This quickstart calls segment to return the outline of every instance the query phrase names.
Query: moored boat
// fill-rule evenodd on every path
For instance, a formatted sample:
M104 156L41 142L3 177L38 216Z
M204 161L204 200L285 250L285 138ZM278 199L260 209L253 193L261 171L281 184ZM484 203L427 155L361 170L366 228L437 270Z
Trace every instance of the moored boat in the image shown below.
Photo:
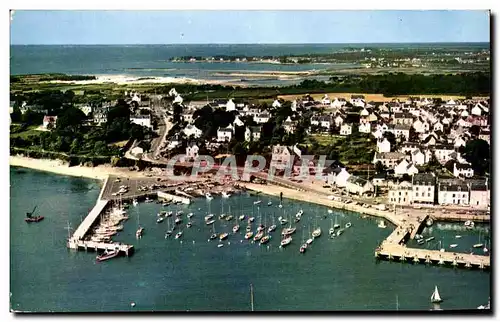
M306 244L310 245L311 244L313 243L313 238L309 238L306 242Z
M182 219L180 218L176 218L175 220L175 224L180 224L182 221Z
M233 233L235 233L239 231L240 227L239 225L234 225L232 229Z
M381 220L378 225L378 228L386 228L387 227L384 221L382 220Z
M353 225L349 222L347 224L346 222L345 228L349 228Z
M143 227L139 227L136 232L136 236L137 238L141 238L143 234L144 229Z
M214 223L216 221L212 219L213 220L206 221L206 225L210 225Z
M157 223L160 223L164 221L164 217L160 217L157 219Z
M290 227L288 228L284 228L282 231L281 235L286 236L286 235L290 235L294 233L295 233L296 229L296 227Z
M210 214L204 217L205 221L209 221L214 218L214 215L212 214Z
M429 237L424 240L427 242L429 242L435 239L435 237L433 236Z
M254 201L253 204L256 205L260 204L262 201L260 200L256 200L258 201Z
M232 195L231 194L224 191L221 193L221 194L223 198L228 198Z
M221 241L227 238L229 235L228 233L223 233L219 235L219 238Z
M321 228L319 227L312 232L312 237L315 238L320 237L321 233Z
M301 246L299 250L300 253L305 253L307 248L307 243L302 245Z
M264 233L264 231L259 231L253 238L254 241L258 241L259 240L263 237Z
M275 231L276 227L276 225L271 225L268 229L268 231L269 233Z
M108 260L115 257L119 255L119 250L114 250L110 251L106 250L103 254L96 256L96 260L97 262L101 262L107 260Z
M247 240L251 238L252 238L253 234L253 232L251 231L247 232L245 235L245 239L247 239Z
M212 200L213 199L212 195L208 192L204 194L206 195L205 196L207 200Z
M175 239L178 239L182 237L183 233L182 231L181 231L177 233L175 237Z
M263 236L260 240L260 244L266 244L268 241L269 243L270 237L269 235L265 235L267 236Z
M292 237L290 236L289 236L285 237L285 238L281 240L280 246L283 247L284 247L290 244L292 240Z
M237 218L241 221L245 219L245 215L241 215Z
M438 303L442 302L442 300L438 291L437 285L436 287L435 285L435 289L431 296L431 302L434 303Z

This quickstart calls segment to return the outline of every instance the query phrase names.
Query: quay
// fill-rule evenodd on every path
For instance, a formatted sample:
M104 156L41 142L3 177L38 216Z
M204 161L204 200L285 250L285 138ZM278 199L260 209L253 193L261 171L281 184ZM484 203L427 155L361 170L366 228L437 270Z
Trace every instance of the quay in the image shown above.
M170 186L165 185L156 178L126 179L122 180L114 176L108 176L105 180L96 203L94 207L80 224L68 240L67 245L68 248L78 250L90 250L94 251L117 250L127 256L132 254L134 250L134 246L114 242L106 243L86 240L91 230L98 222L101 215L115 202L136 199L140 200L146 197L164 199L189 204L192 197L188 194L181 191L182 188L190 185L190 183L181 184L177 184ZM119 191L119 185L126 185L130 187L130 191L120 195L115 194ZM153 187L155 188L144 191L139 190L138 187Z
M445 251L410 248L406 247L406 242L410 239L414 239L416 234L420 233L426 225L429 218L435 220L458 221L475 220L485 222L489 222L489 215L452 214L430 213L426 210L418 209L398 213L393 210L383 210L372 207L368 208L354 203L345 203L329 199L324 195L311 191L305 192L289 188L282 184L278 186L249 183L240 184L247 189L271 195L278 196L282 192L285 197L318 204L339 209L348 210L385 219L396 226L395 230L387 237L375 251L375 258L382 260L398 260L405 262L445 265L456 267L490 269L490 257L488 256Z

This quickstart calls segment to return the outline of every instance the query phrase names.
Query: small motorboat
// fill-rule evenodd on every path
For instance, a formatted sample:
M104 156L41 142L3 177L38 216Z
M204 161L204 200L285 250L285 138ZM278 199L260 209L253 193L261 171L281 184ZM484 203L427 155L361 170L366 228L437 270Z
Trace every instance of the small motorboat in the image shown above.
M204 194L206 195L205 196L207 200L212 200L213 198L213 196L208 192Z
M463 236L459 235L456 235L455 238L457 239L459 239Z
M279 220L281 225L284 225L288 223L288 220L286 218L280 217L277 219Z
M378 225L378 228L386 228L387 227L384 221L382 220L381 220Z
M175 239L177 239L181 238L183 234L181 230L180 232L179 232L176 234Z
M234 217L231 215L227 215L225 219L227 221L231 221Z
M344 231L344 229L339 229L336 234L338 236L340 236Z
M220 219L218 220L223 220L227 217L226 216L225 214L221 214L221 216L220 214L218 218Z
M231 194L224 191L221 193L221 194L223 198L228 198L232 195Z
M467 229L473 229L475 225L475 223L473 221L469 220L467 220L464 224Z
M241 221L245 219L245 215L241 215L237 218Z
M180 218L176 218L175 220L175 224L180 224L182 221L182 219Z
M335 229L333 227L329 229L329 235L331 235L335 233Z
M217 238L218 237L216 233L212 233L214 234L211 234L210 239L213 240Z
M249 223L253 222L255 219L254 217L250 217L248 220Z
M250 232L252 229L250 225L249 224L246 228L246 232Z
M269 233L275 231L277 227L275 226L277 225L271 225L268 229L268 231Z
M423 237L421 234L416 234L415 237L415 239L419 240L424 238Z
M164 221L164 217L160 217L155 221L158 223L160 223Z
M247 240L251 238L252 238L253 234L253 232L251 231L247 232L245 235L245 239L247 239Z
M353 225L349 222L347 224L346 222L345 228L349 228Z
M484 244L480 243L476 244L475 245L474 243L473 248L483 248L484 246Z
M254 241L257 241L261 239L264 235L264 231L259 231L253 238Z
M426 242L422 239L418 239L417 242L420 246L421 245L425 243Z
M143 227L139 227L136 232L136 238L141 238L143 234L144 229Z
M178 217L182 216L184 212L182 211L177 211L176 216Z
M165 239L166 239L171 236L173 232L171 231L167 231L165 235Z
M266 244L268 241L269 243L270 237L271 236L267 235L265 236L264 236L261 238L259 243L262 244Z
M265 227L264 225L260 224L257 228L257 232L264 231Z
M312 233L312 237L315 238L320 237L321 235L321 228L319 228L315 229Z
M307 244L303 244L303 246L302 244L299 250L300 253L305 253L307 248Z
M282 208L283 207L281 203L277 206L280 208Z
M169 211L167 212L166 212L165 216L167 217L171 217L173 215L173 211Z
M290 236L288 236L282 240L281 241L280 246L283 247L284 247L290 244L292 240L292 237Z
M307 245L309 245L313 243L313 239L311 238L309 238L306 242Z
M133 206L137 206L138 204L138 203L137 199L133 199L133 203L132 201L133 205Z
M214 215L212 214L210 214L204 217L205 221L208 221L214 218Z
M426 239L424 240L427 242L429 242L435 239L436 238L432 236L430 237L429 237Z
M210 225L214 223L216 221L214 219L206 221L206 225Z
M192 225L192 222L188 222L186 226L188 228L192 227L193 223Z
M146 196L145 201L146 203L150 203L154 201L153 200L147 197Z
M453 248L454 248L458 246L458 244L452 244L448 247Z
M194 214L192 212L188 214L187 213L187 218L189 218L193 217Z
M108 251L109 250L104 251L104 253L100 255L96 256L96 260L97 262L101 262L107 260L108 260L115 257L119 255L119 251L117 248L116 250Z
M295 227L293 227L288 228L284 228L282 231L281 235L284 236L290 235L294 233L295 233L296 229Z
M256 200L258 201L254 201L253 204L256 205L260 204L262 201L260 200Z
M219 235L219 238L222 242L222 240L227 239L227 237L230 235L227 233L223 233Z
M219 248L220 248L224 246L225 245L221 243L216 246Z
M267 204L267 206L271 206L272 204L272 202L270 200Z
M29 223L34 222L39 222L44 219L44 216L35 216L33 217L27 217L25 218L25 222Z
M235 233L239 231L240 227L239 225L234 225L232 229L233 233Z
M426 225L429 227L433 225L433 219L432 218L428 218L426 222Z

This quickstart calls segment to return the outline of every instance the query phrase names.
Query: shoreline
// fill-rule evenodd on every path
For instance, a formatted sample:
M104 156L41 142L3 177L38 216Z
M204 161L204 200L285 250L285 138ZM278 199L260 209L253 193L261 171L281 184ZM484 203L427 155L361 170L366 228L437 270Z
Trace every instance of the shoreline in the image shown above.
M143 175L136 172L135 173L126 169L114 168L109 165L100 165L95 167L75 166L70 167L68 164L61 160L41 159L37 159L20 156L10 156L9 161L9 165L12 166L27 168L40 171L48 172L61 175L65 175L74 177L87 178L97 180L105 180L108 175L139 177L143 177Z

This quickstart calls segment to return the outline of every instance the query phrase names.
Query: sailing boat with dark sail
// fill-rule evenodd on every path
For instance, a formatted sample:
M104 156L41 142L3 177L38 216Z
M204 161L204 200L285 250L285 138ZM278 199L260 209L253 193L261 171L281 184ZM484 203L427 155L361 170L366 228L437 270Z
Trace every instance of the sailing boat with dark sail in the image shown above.
M38 222L44 219L44 216L34 216L33 218L33 214L34 214L37 207L36 205L31 212L27 212L26 215L25 222L29 223L34 222Z

